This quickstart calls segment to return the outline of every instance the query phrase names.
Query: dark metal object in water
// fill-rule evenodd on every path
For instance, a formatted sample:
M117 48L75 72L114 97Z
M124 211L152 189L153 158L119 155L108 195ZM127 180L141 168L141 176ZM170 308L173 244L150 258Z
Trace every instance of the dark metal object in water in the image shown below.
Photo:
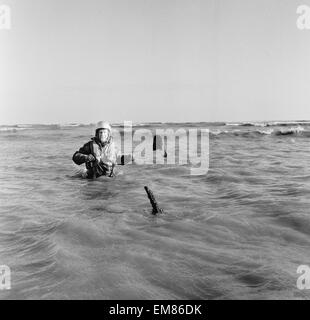
M144 187L149 199L153 209L152 214L156 215L158 213L163 213L163 210L159 207L152 191L146 186Z

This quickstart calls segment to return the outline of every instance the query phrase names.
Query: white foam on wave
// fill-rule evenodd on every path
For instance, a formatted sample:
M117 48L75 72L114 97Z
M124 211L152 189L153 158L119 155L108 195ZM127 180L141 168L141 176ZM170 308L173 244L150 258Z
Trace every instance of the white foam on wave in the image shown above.
M271 134L278 135L291 135L295 134L296 135L306 133L308 132L301 126L296 126L298 127L294 127L283 129L285 128L279 129L274 129L254 130L242 130L238 129L230 130L221 130L219 129L210 131L211 134L216 136L224 134L225 135L238 135L245 136L258 134L263 135L273 135Z
M270 129L268 130L259 130L259 131L261 134L270 135L274 132L274 129Z
M292 127L287 129L280 129L275 131L276 134L279 135L284 135L295 134L299 134L305 131L305 129L301 126L300 125L296 127Z
M28 128L12 127L0 127L0 132L14 132L28 129Z
M260 127L281 126L286 126L284 127L293 126L310 126L310 121L306 120L301 120L299 121L265 121L259 122L261 121L253 122L228 122L224 124L227 126L238 126L245 127L249 126Z
M247 126L251 127L249 126L260 127L266 127L268 124L264 122L240 122L238 123L227 123L224 125L229 126Z

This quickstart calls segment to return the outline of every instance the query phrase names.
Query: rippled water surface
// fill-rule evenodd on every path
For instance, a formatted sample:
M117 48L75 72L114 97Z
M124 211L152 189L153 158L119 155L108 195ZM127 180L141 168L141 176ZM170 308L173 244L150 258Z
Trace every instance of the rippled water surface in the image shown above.
M73 153L91 137L92 129L88 127L58 127L1 128L0 137L0 265L8 265L12 270L12 290L0 291L0 299L290 299L309 298L309 293L296 289L297 267L302 264L310 264L310 219L309 212L310 196L309 139L308 125L292 124L287 125L275 124L267 126L231 124L227 125L187 124L186 127L207 126L210 130L210 171L204 176L191 176L185 166L145 165L130 165L119 167L120 174L113 179L102 177L96 180L81 179L76 173L78 169L71 160ZM144 190L145 184L152 189L166 214L154 217Z

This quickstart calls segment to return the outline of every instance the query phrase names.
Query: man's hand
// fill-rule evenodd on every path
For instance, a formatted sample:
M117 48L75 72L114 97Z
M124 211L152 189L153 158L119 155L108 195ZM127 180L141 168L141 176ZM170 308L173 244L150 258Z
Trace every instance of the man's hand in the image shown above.
M87 162L92 162L96 160L96 158L91 154L90 153L87 157L86 163Z

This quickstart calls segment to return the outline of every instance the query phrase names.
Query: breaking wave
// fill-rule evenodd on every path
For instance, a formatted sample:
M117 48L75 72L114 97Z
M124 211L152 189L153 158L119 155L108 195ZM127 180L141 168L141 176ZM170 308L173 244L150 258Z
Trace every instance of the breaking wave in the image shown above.
M297 136L310 137L310 130L305 130L303 127L299 126L297 127L286 128L276 129L271 129L253 130L249 130L247 131L239 129L231 130L218 130L210 131L211 136L217 136L221 135L236 136L248 137L255 136L264 136L264 135L268 136L272 135L273 136L290 136L292 135Z
M67 129L65 128L71 129L85 127L91 127L95 125L93 124L86 124L70 123L68 124L28 124L8 125L1 125L0 128L0 132L17 132L23 130L52 130Z
M232 123L234 122L229 122L225 123L226 126L230 126L249 127L272 127L281 126L285 127L292 126L310 126L310 121L304 120L300 121L280 121L260 122L238 122Z

